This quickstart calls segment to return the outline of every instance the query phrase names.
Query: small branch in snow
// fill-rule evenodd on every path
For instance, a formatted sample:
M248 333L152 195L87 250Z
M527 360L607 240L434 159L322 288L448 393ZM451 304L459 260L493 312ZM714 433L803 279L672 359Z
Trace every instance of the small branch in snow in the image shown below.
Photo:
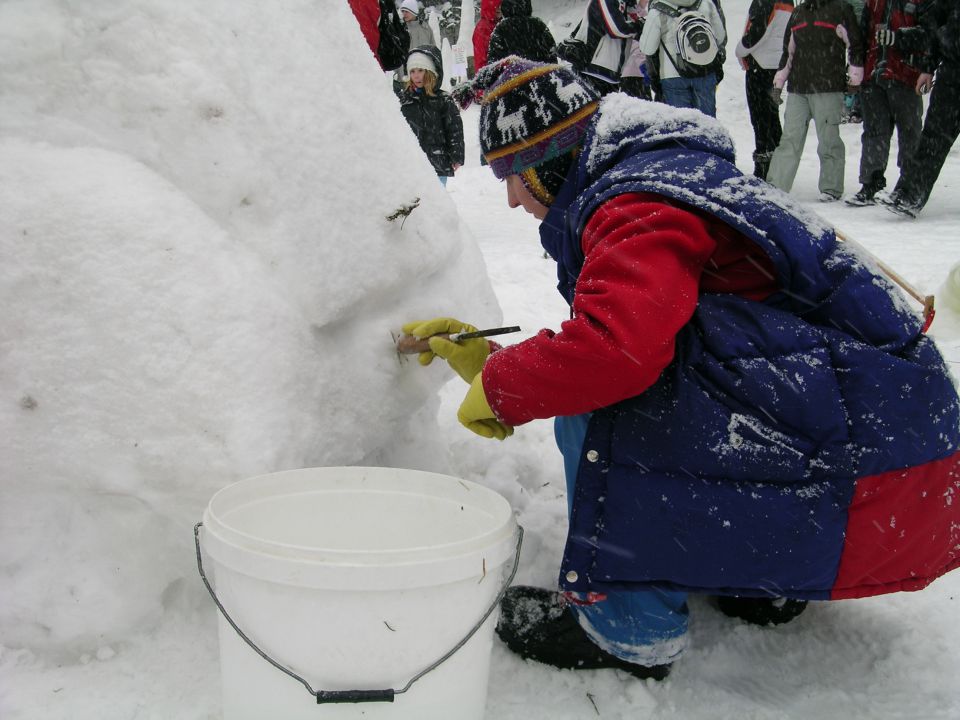
M600 714L599 710L592 694L587 691L586 696L592 705L598 717Z
M403 217L405 222L406 217L410 215L414 209L418 207L420 202L420 198L416 197L410 203L401 205L398 209L385 217L389 221L393 221L400 217ZM402 230L403 221L401 221L401 228Z

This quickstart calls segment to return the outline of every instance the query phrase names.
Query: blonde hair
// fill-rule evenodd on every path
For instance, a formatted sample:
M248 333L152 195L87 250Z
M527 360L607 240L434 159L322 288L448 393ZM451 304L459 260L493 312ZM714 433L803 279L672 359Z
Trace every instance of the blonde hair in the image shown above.
M434 96L437 82L437 75L430 70L424 69L425 74L423 88L425 93L429 96ZM412 79L408 79L406 89L412 91L416 89L416 87L413 83Z

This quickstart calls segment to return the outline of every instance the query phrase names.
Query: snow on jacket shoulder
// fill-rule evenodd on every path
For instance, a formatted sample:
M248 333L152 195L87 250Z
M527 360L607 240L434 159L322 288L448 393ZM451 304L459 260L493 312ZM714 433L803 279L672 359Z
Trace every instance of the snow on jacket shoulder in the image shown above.
M773 70L778 69L783 50L784 37L794 5L793 0L754 0L750 7L743 35L735 50L736 56L741 59L751 57L763 69Z

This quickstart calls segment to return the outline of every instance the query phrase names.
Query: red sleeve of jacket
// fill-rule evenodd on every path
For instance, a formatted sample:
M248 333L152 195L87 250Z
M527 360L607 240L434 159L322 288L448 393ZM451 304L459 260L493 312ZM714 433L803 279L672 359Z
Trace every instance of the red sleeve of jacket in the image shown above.
M607 201L590 217L581 239L585 259L576 287L571 320L563 322L559 334L543 329L537 336L492 354L483 368L483 384L487 399L499 419L516 426L534 419L578 414L603 407L639 394L653 384L674 356L674 336L692 315L696 307L701 270L716 248L705 220L690 211L666 204L661 197L629 193Z
M360 25L363 34L372 53L376 56L379 43L379 28L380 8L378 0L349 0L349 4Z
M496 15L502 0L481 0L480 18L475 27L472 36L475 72L487 64L488 52L490 37L497 22Z

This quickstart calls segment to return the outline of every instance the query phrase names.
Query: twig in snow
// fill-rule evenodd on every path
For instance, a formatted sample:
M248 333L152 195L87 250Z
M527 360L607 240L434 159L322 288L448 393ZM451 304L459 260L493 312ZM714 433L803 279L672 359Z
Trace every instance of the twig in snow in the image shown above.
M598 717L600 714L599 710L592 694L587 691L586 696L591 703Z
M391 214L386 216L387 221L394 221L399 217L403 217L405 222L406 217L410 215L415 208L419 206L420 198L416 196L413 201L407 204L403 204ZM401 221L401 228L402 230L403 221Z

